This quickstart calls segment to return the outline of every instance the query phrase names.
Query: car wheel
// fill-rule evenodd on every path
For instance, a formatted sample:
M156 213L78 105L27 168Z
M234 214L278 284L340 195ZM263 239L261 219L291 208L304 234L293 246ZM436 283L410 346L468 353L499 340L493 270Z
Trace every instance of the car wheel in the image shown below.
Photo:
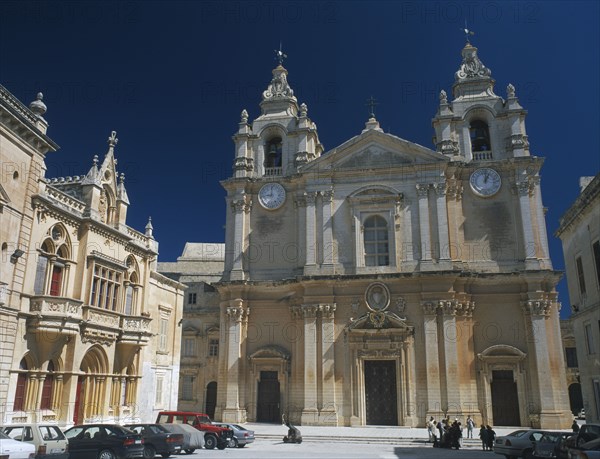
M234 437L233 437L229 439L228 443L228 447L233 448L238 447L238 440Z
M229 443L228 441L226 442L218 443L217 447L219 450L223 450L227 448Z
M111 450L105 449L106 450L101 450L98 455L98 459L115 459L115 455L114 454Z
M217 438L213 435L209 435L205 436L205 448L208 449L214 449L217 445Z
M237 447L239 448L243 448L247 445L245 444L238 444Z
M144 459L152 459L155 457L156 453L156 452L155 448L151 445L146 445L144 446L143 455Z
M166 459L170 457L171 455L172 454L168 452L165 452L161 453L162 458Z
M188 454L192 454L195 450L196 449L187 449L184 451Z

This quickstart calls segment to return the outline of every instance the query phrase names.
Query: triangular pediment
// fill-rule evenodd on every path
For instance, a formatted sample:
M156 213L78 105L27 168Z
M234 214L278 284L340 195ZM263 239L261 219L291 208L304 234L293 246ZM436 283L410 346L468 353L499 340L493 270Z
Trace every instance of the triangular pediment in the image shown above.
M313 169L357 170L378 169L385 169L417 165L432 164L449 161L444 155L417 144L405 140L393 135L377 131L371 130L353 138L323 155L303 168L303 171L309 171Z

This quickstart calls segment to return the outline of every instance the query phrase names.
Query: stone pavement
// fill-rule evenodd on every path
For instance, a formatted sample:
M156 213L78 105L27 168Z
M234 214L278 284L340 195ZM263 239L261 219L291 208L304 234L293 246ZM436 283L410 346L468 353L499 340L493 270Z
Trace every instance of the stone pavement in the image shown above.
M338 427L310 426L297 426L301 433L304 441L323 441L321 440L348 442L426 445L428 440L426 428L417 428L382 426ZM256 439L282 439L287 433L287 426L279 424L253 423L246 423L243 427L254 431ZM463 448L481 448L481 443L477 436L480 429L474 429L474 439L463 439ZM505 435L515 430L523 429L523 427L500 427L494 429L498 436Z

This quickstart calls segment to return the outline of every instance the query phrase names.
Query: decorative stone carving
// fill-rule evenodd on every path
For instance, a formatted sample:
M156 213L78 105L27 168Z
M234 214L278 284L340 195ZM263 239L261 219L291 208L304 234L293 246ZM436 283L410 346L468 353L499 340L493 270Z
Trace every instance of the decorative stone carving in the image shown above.
M435 315L437 312L437 308L438 306L436 302L430 301L425 301L421 303L424 315Z
M516 92L515 87L511 84L509 83L506 89L508 98L515 98L516 96Z
M522 180L515 183L515 189L518 195L522 196L527 194L531 194L534 188L534 187L529 178L526 178Z
M394 305L394 309L400 314L404 314L406 310L407 305L405 299L402 297L397 297L395 300Z
M323 202L326 203L330 203L333 201L334 191L333 189L329 189L322 191L321 194L323 198Z
M231 205L232 209L235 213L240 213L244 212L247 213L251 210L252 204L252 202L249 196L245 195L240 199L234 200L231 201Z
M248 121L248 117L249 117L248 113L246 109L243 109L241 113L241 118L240 122L244 124L246 124Z
M306 104L304 103L303 102L300 106L299 116L301 117L305 117L307 116L307 112L308 108Z
M332 319L336 310L336 305L335 303L333 304L327 304L321 305L320 309L321 311L322 317L330 319Z
M402 352L400 348L398 349L360 349L357 353L359 358L368 359L372 358L391 357L401 357Z
M364 298L367 306L370 310L374 312L378 312L385 311L388 307L390 303L390 293L388 287L384 284L379 282L375 282L368 286L365 292Z
M446 91L442 89L439 94L440 105L446 105L448 102L447 95Z
M462 199L463 189L462 182L457 179L450 179L447 183L446 193L448 197L458 200Z
M240 305L236 306L230 306L226 308L226 314L230 320L239 323L249 315L249 308L245 308Z
M304 195L306 199L307 204L314 204L318 193L316 192L306 192L308 193L304 193Z
M453 316L456 315L457 309L457 302L454 300L441 300L437 303L440 310L441 310L443 315L449 315Z
M477 49L469 44L468 44L463 48L462 53L463 60L459 69L455 74L455 80L461 80L481 78L486 78L491 76L491 72L482 62L477 55Z
M253 158L243 157L237 157L234 161L233 170L237 171L241 170L249 172L253 170L254 168L253 164L254 160Z
M457 155L459 152L458 142L448 139L436 143L436 151L443 154L448 155Z
M514 134L509 137L509 143L508 147L512 150L517 149L525 149L529 148L529 144L528 137L527 135L519 134Z
M352 311L354 316L356 316L358 313L359 308L360 304L360 298L356 297L352 299L351 306Z
M552 304L552 300L528 300L523 302L522 306L524 313L533 316L549 316Z
M441 182L433 184L433 187L435 191L438 196L444 196L446 195L447 185L445 181Z
M307 304L305 304L301 306L302 317L305 319L311 318L315 318L319 309L319 305Z
M267 100L289 98L295 100L294 93L287 81L287 70L282 66L280 65L272 71L273 77L267 89L263 93L263 100Z
M465 301L463 302L458 302L456 306L456 314L465 318L471 318L475 309L475 302L471 301Z
M418 196L421 197L427 197L429 188L429 184L417 184L416 187Z

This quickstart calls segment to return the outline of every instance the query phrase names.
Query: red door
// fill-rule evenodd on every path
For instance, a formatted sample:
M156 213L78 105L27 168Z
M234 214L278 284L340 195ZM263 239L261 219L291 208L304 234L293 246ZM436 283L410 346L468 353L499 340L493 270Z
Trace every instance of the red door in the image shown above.
M77 386L75 404L74 403L73 423L78 426L81 416L80 412L81 396L82 392L85 386L85 378L81 376L78 377Z

